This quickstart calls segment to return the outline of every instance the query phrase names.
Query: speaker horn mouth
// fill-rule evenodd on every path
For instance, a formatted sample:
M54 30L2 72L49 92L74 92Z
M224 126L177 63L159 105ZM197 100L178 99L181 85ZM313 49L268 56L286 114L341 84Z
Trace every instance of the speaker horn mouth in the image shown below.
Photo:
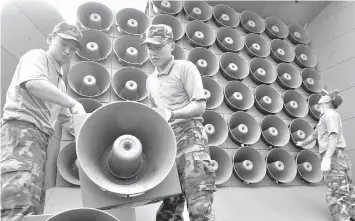
M299 178L307 183L313 184L315 183L319 183L323 178L323 173L321 170L321 159L319 155L311 151L307 150L301 150L297 155L295 160L297 165L297 174Z
M176 16L182 9L182 2L180 1L170 1L165 0L161 1L152 1L153 7L153 11L158 14L168 14L174 16Z
M300 118L296 119L295 119L291 122L289 127L291 136L290 135L290 140L292 144L296 146L296 144L298 141L302 141L304 140L312 134L314 130L310 124L304 120ZM311 149L315 146L316 142L317 141L314 141L309 144L305 146L299 147L297 148L306 149Z
M216 39L216 35L213 29L210 28L207 24L203 22L198 20L194 20L187 23L186 28L186 39L188 43L189 44L193 47L202 47L207 48L211 46L215 41Z
M144 40L142 38L135 36L124 35L115 40L113 49L115 54L118 61L119 62L125 66L141 67L144 63L148 61L149 57L148 53L146 49L146 45L140 45L142 44Z
M325 88L325 84L324 80L320 74L317 71L312 68L306 68L301 71L302 80L302 88L307 92L311 94L314 93L321 93L324 88Z
M214 5L213 12L213 17L212 17L215 23L220 27L229 27L234 28L238 26L240 22L240 18L239 16L234 9L229 6L223 4L219 4L215 6Z
M282 99L280 94L273 88L267 85L258 85L255 91L255 106L260 113L265 114L275 114L281 111L283 107L283 99Z
M278 149L273 149L269 151L266 157L267 165L267 173L270 178L275 181L275 182L285 184L283 183L288 183L292 182L295 178L297 173L297 167L295 162L290 154L285 150L277 148Z
M289 35L289 31L287 26L279 19L275 17L267 17L265 20L266 27L265 32L271 39L283 39L287 37Z
M215 183L216 185L220 185L228 181L232 173L233 169L233 164L231 159L227 152L222 148L215 146L211 146L209 147L210 151L210 156L212 161L213 160L217 162L218 167L216 171L215 170L216 175L216 179Z
M214 109L218 107L222 104L223 100L223 91L219 84L217 82L210 78L205 76L202 77L202 82L205 89L205 94L207 99L206 108L209 109Z
M302 26L298 24L290 24L288 25L289 33L288 37L291 42L296 45L301 44L305 44L303 45L310 43L311 39L309 34L306 29Z
M229 108L234 111L245 111L251 108L254 104L253 92L251 90L248 86L241 82L235 81L231 81L226 84L226 85L224 89L224 100L228 108Z
M219 68L219 69L222 76L229 81L236 80L242 80L248 76L249 74L249 66L247 62L239 55L231 52L227 52L223 54L222 55L220 59Z
M291 46L286 43L285 41L278 39L273 39L271 43L271 56L275 62L280 63L287 63L292 62L295 58L295 53L291 47Z
M89 98L83 98L76 100L81 103L83 106L86 112L86 113L90 113L94 112L94 111L102 106L103 106L99 101Z
M76 152L76 146L75 142L71 142L65 146L59 153L57 160L57 163L58 171L63 178L68 182L74 185L80 185L79 174L79 163L77 159Z
M245 46L247 54L252 58L256 57L260 57L264 58L270 55L270 46L268 42L261 36L253 33L249 33L245 38Z
M300 118L305 117L308 113L308 105L306 100L299 92L292 90L287 90L284 94L283 99L284 107L283 107L285 112L289 117L294 118Z
M241 26L244 31L248 34L251 33L260 34L265 31L265 25L264 21L259 15L254 12L250 11L243 11L241 14L241 19L240 17L241 22Z
M221 115L214 111L208 110L206 110L202 116L204 120L203 124L205 129L208 136L208 142L210 146L216 146L220 145L225 142L228 136L228 128L227 124L224 119Z
M195 64L200 73L200 75L205 76L209 76L209 77L214 75L217 74L219 67L217 57L209 50L205 48L199 47L191 50L188 55L188 60Z
M114 22L114 15L111 9L105 5L101 3L97 2L87 2L81 5L80 5L77 11L77 26L81 29L88 29L102 31L106 32L109 31L112 26Z
M308 47L304 45L300 44L295 46L295 53L296 55L294 60L297 65L301 68L315 68L317 64L317 57L313 51Z
M274 147L281 147L285 146L288 142L290 138L290 133L287 126L283 120L276 116L272 115L268 115L263 118L261 122L261 137L264 142L269 146Z
M47 221L54 221L69 220L67 221L74 220L82 220L93 221L97 220L108 221L120 221L112 215L104 211L98 209L88 208L78 208L76 209L72 209L60 212L54 215L47 219Z
M201 22L206 22L212 18L212 9L208 4L206 1L184 1L183 4L183 11L185 15L189 21L196 20L203 21Z
M270 62L269 63L266 59L260 58L253 58L250 62L249 67L250 71L249 69L250 74L249 75L253 82L259 85L262 84L270 84L276 81L277 75L276 71Z
M244 40L240 34L234 29L230 27L219 27L217 31L216 43L219 49L223 52L237 52L243 49L244 45Z
M244 112L239 111L232 114L229 120L229 135L232 140L239 145L246 144L246 145L250 145L254 144L259 140L261 131L259 125L256 120L252 116L245 112Z
M308 102L309 112L308 112L310 116L314 119L318 121L320 118L321 112L319 104L318 106L318 101L321 99L322 95L317 93L315 94L311 94L309 97Z
M126 8L119 10L116 14L115 18L115 22L117 26L117 30L123 35L132 35L138 37L143 35L148 27L150 22L148 16L141 11L134 8Z
M277 83L283 88L287 90L290 89L295 89L301 86L302 82L302 78L298 70L291 65L292 64L285 63L281 63L276 66L277 77Z

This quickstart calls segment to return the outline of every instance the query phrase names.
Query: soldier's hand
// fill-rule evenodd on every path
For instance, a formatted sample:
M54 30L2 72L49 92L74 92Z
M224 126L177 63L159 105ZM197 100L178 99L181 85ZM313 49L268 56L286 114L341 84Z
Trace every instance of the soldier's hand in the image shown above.
M86 114L86 112L82 104L78 102L74 105L75 106L71 108L71 111L73 115L81 115Z
M296 146L301 147L303 146L303 143L301 141L297 141L299 142L296 142Z
M331 159L329 158L325 158L325 156L322 160L321 165L321 169L323 172L327 172L330 171L331 167L330 169L331 165Z

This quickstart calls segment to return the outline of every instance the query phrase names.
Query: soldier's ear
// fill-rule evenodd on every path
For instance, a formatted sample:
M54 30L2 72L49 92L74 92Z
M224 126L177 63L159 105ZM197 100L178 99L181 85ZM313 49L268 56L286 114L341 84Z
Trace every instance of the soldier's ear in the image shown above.
M173 40L171 43L171 50L172 52L175 48L175 42Z
M53 34L49 34L47 37L47 44L51 44L53 39Z

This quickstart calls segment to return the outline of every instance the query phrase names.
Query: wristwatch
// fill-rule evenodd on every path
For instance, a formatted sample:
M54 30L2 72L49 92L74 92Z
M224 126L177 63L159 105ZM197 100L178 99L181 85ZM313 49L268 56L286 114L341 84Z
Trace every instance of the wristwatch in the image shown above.
M175 116L173 111L171 111L171 115L169 120L167 121L170 123L175 121Z

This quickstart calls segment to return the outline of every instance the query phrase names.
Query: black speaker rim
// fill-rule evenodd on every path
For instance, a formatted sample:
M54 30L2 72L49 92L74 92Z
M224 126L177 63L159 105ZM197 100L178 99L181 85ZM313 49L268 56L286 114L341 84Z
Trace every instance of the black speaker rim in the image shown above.
M180 1L172 1L179 4L178 10L170 13L164 11L157 7L154 3L155 2L162 2L160 1L151 1L152 3L152 7L153 11L157 14L168 14L173 16L177 16L177 14L179 14L181 12L182 8L182 2Z
M259 141L261 132L260 126L253 116L252 116L246 112L240 111L236 111L238 112L235 112L229 117L228 122L228 129L229 137L230 137L232 141L239 145L246 145L250 146L253 145ZM230 123L233 117L234 117L239 114L244 115L249 115L247 116L253 118L253 124L257 126L258 130L259 131L255 132L257 135L255 139L251 141L246 143L247 142L242 142L236 138L232 132L230 125Z
M288 34L289 36L289 31L287 25L278 18L276 17L270 17L272 16L265 18L265 32L269 38L270 37L272 39L283 39L287 38ZM278 36L274 33L270 29L267 24L267 21L273 19L278 20L278 22L282 24L282 28L284 28L286 32L284 36Z
M106 5L102 3L93 1L95 2L89 1L91 2L86 2L80 5L77 10L76 13L76 21L81 29L88 29L93 30L106 31L106 32L110 30L114 23L114 19L115 20L113 11ZM78 15L79 11L79 9L82 9L80 8L85 6L84 5L92 4L93 3L99 5L105 8L112 13L109 14L113 17L112 18L110 22L108 27L107 28L99 29L92 29L87 27L82 24L80 20Z
M122 35L137 36L142 38L145 32L149 26L149 23L152 23L149 21L149 17L143 12L135 8L123 8L121 9L115 13L114 17L114 21L118 32ZM143 32L142 30L141 32L136 34L130 33L121 28L118 22L117 16L124 10L131 10L142 15L145 19L147 22L148 20L148 24L145 28Z
M264 32L265 30L265 23L263 19L262 17L261 19L261 16L254 12L249 10L245 10L240 13L240 25L244 31L245 32L248 34L251 33L260 34ZM255 32L249 29L246 25L246 23L245 25L242 18L243 14L248 13L255 14L261 21L262 26L261 31L257 32Z
M227 5L223 4L218 4L214 6L212 10L212 17L215 23L218 27L226 27L237 28L235 27L239 26L240 22L240 15L231 7ZM237 19L234 25L228 26L230 25L226 25L218 21L218 19L216 17L215 13L216 7L221 7L228 8L228 10L230 10L237 18ZM231 11L232 9L233 11L233 12Z
M189 13L187 12L186 7L186 3L187 5L189 1L184 1L182 7L184 15L186 16L189 21L198 20L204 22L204 23L208 21L212 18L212 9L210 5L209 7L209 4L204 0L200 1L197 1L201 3L201 4L205 4L205 7L208 8L208 16L204 19L198 19L194 17Z

